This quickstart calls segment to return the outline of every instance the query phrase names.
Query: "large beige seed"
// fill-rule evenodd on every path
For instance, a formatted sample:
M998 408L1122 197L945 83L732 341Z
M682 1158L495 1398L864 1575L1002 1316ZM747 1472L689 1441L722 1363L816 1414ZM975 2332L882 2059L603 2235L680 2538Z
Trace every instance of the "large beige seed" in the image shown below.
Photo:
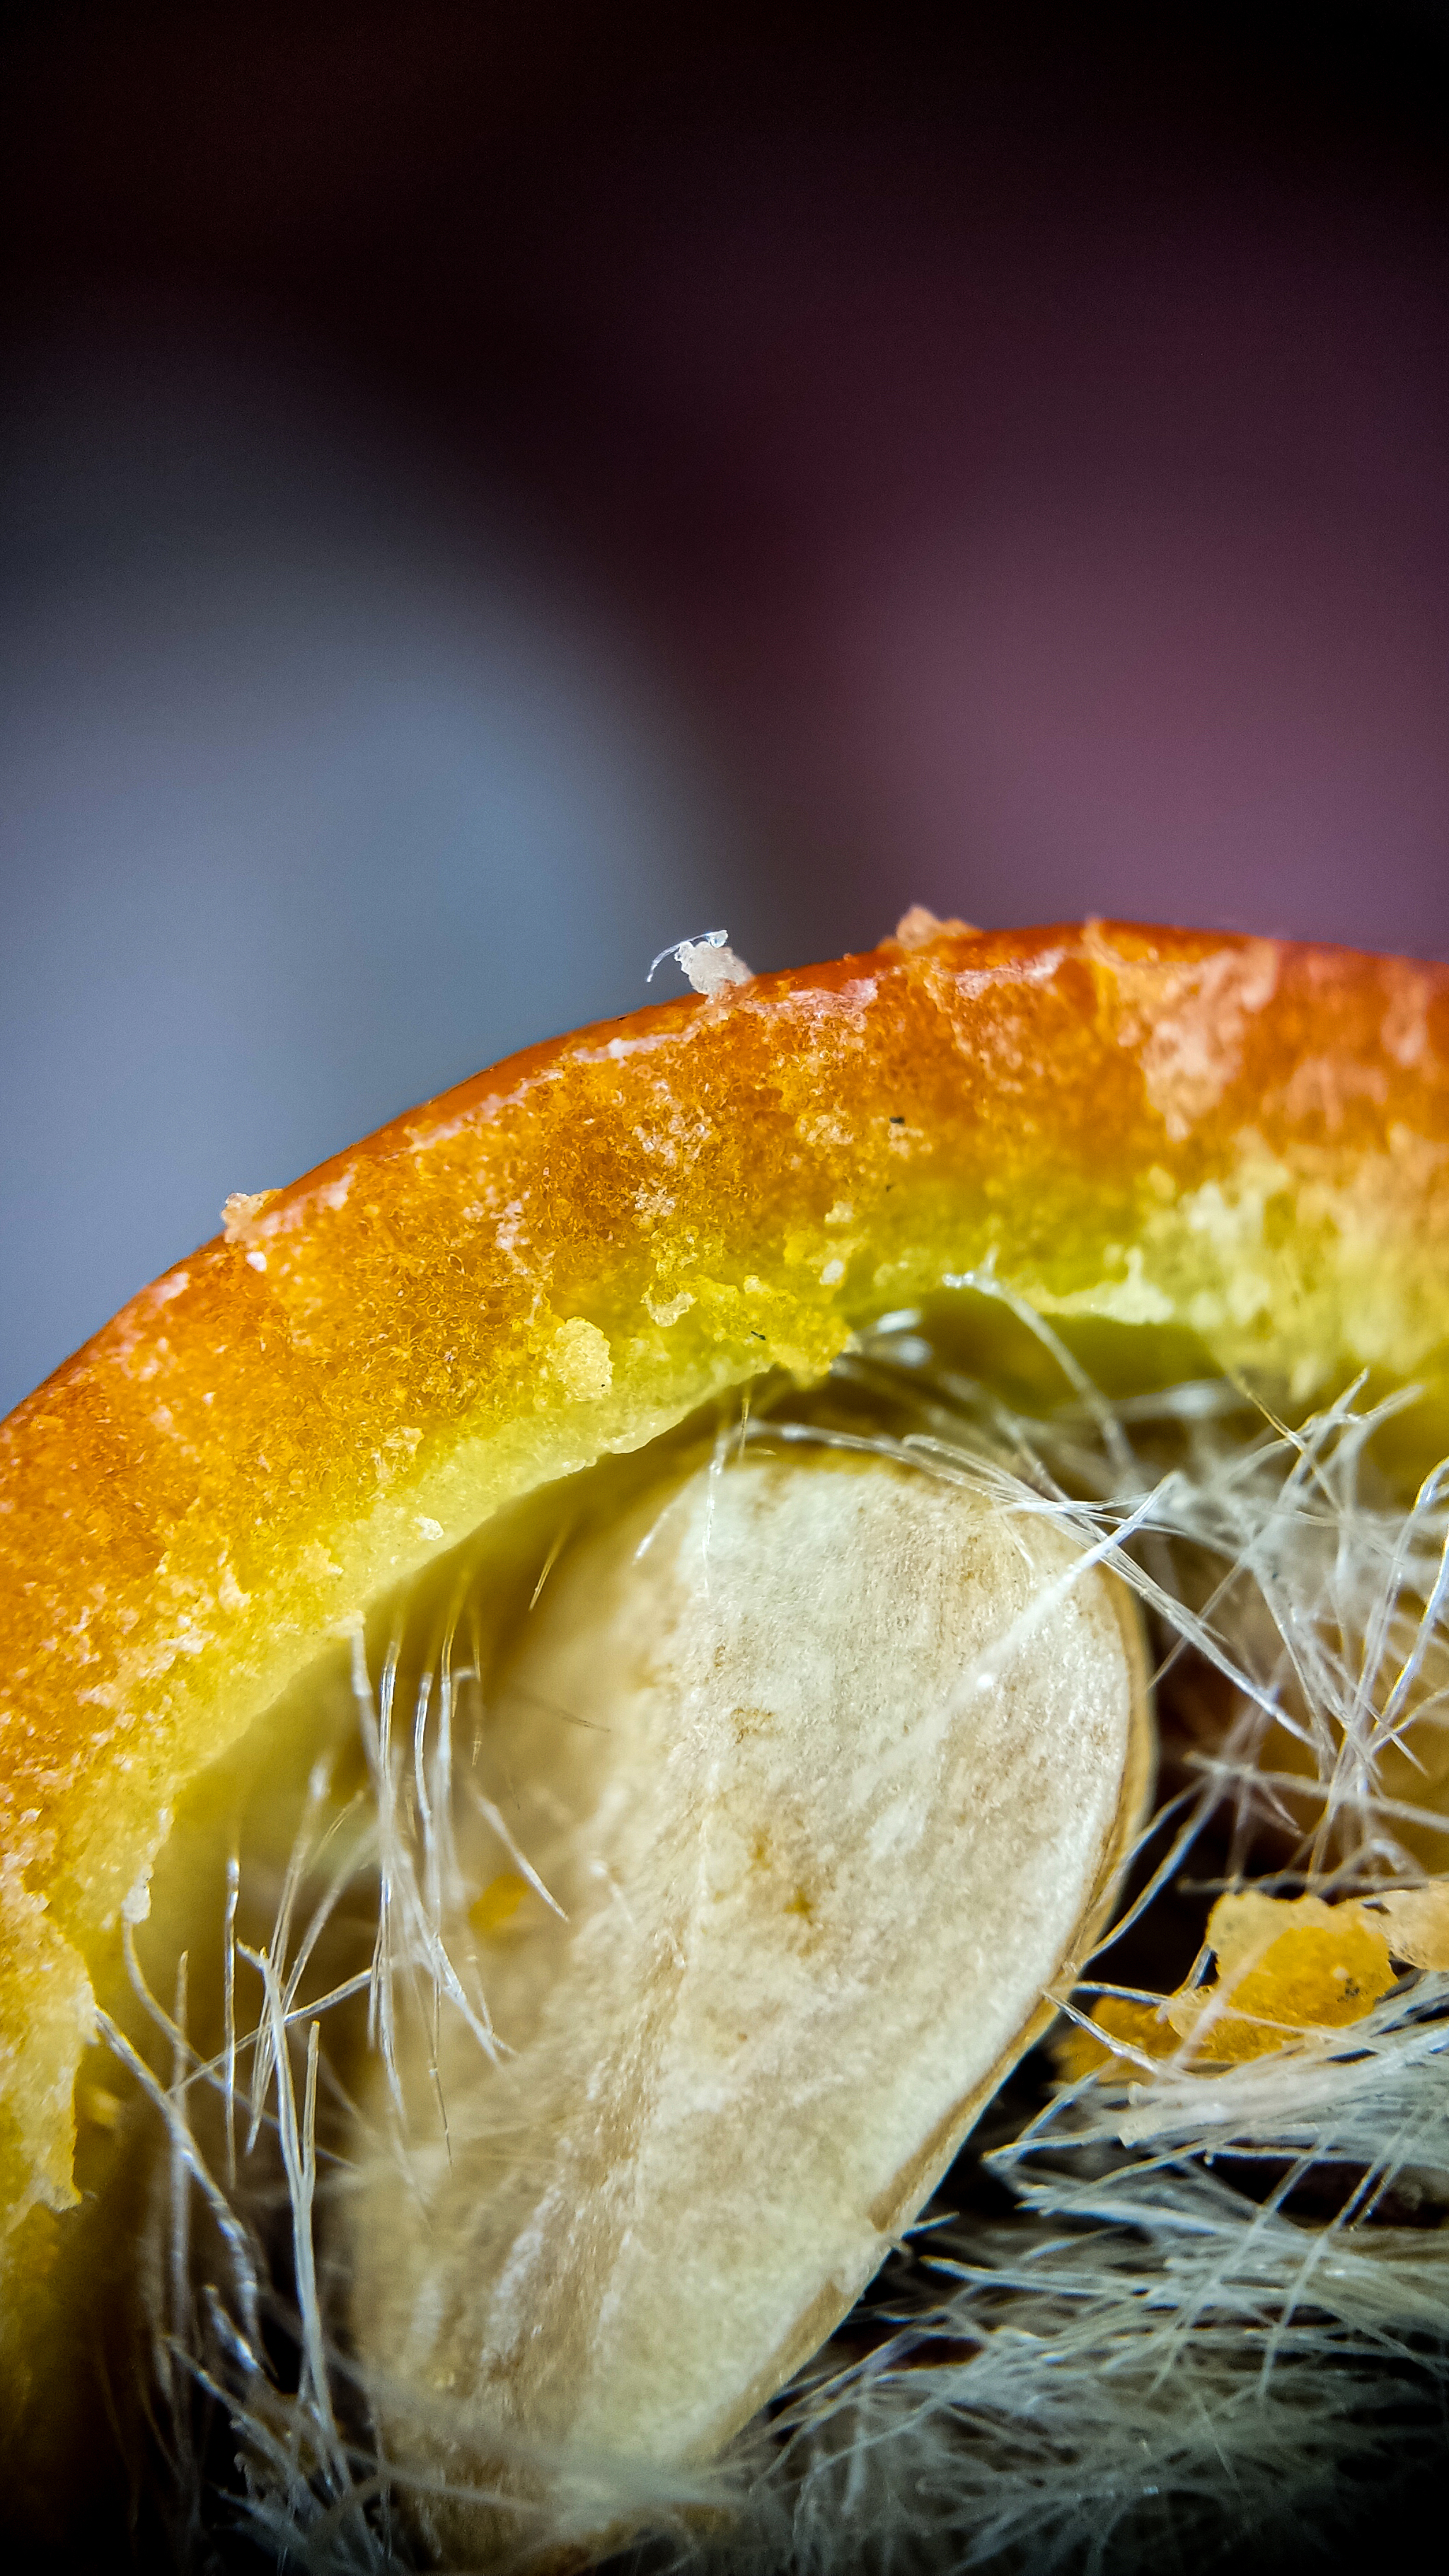
M418 2038L403 2059L409 2137L390 2148L382 2079L370 2107L379 2144L351 2201L354 2336L377 2385L386 2453L438 2478L519 2484L518 2448L534 2444L580 2468L576 2529L608 2519L584 2463L693 2461L715 2451L843 2315L932 2186L979 2108L1040 2021L1043 1992L1070 1976L1140 1805L1146 1770L1145 1688L1136 1616L1124 1593L1040 1516L1005 1513L969 1486L818 1449L701 1467L562 1558L501 1675L477 1779L472 1918L498 2034L513 2053L492 2066L462 2022L443 2018L437 2084ZM449 2546L487 2555L497 2511L442 2521Z

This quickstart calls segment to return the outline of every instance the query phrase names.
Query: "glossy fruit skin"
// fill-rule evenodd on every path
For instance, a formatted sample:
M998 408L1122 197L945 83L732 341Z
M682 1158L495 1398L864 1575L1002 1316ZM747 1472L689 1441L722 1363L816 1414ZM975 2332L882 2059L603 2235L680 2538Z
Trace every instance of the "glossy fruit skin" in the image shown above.
M228 1231L140 1295L0 1428L0 1797L4 1800L0 1999L0 2184L17 2256L11 2279L33 2336L47 2231L16 2223L72 2202L73 2077L126 1910L144 1910L146 1876L179 1792L365 1604L515 1495L653 1436L717 1392L773 1367L818 1377L857 1327L961 1277L984 1274L1043 1313L1182 1329L1206 1357L1299 1408L1367 1368L1379 1384L1423 1383L1429 1445L1449 1384L1449 968L1246 938L1105 924L981 934L916 918L878 951L662 1006L527 1052L405 1116L282 1192L233 1204Z

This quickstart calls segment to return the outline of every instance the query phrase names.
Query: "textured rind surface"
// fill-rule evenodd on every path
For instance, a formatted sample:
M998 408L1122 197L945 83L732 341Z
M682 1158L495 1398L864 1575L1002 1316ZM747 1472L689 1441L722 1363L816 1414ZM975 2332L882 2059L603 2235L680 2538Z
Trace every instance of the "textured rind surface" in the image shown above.
M275 1697L327 1634L515 1494L652 1436L718 1390L773 1365L817 1376L861 1323L982 1264L1043 1311L1188 1326L1221 1366L1259 1372L1298 1404L1363 1367L1443 1389L1449 1364L1449 969L1258 940L1094 924L1017 933L953 933L679 1002L530 1051L404 1117L258 1207L141 1295L0 1427L0 1832L0 2188L11 2220L71 2199L73 2075L91 2016L90 1968L136 1910L178 1791Z

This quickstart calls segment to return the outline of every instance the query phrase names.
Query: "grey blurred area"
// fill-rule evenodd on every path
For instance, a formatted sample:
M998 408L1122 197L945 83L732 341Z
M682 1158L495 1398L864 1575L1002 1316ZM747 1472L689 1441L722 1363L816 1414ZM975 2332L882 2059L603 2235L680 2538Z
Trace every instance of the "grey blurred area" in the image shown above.
M0 877L4 904L0 986L0 1412L7 1410L138 1287L215 1230L226 1193L281 1184L394 1113L527 1042L644 1002L649 961L667 940L726 925L746 952L769 924L740 910L749 839L718 774L624 629L498 504L491 521L435 455L314 368L175 332L48 351L18 373L4 444L0 627ZM682 989L666 965L653 993Z

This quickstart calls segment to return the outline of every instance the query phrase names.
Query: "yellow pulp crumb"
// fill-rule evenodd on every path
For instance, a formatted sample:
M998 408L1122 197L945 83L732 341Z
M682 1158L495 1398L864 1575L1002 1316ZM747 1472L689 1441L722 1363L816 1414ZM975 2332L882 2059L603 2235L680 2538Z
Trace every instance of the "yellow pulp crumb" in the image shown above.
M1142 2059L1214 2066L1237 2064L1351 2025L1367 2014L1395 1985L1395 1960L1412 1967L1449 1969L1449 1879L1422 1888L1330 1904L1310 1895L1288 1900L1252 1890L1220 1897L1208 1922L1206 1941L1215 1958L1215 1977L1157 2001L1105 1995L1093 2007L1091 2030L1077 2024L1060 2038L1055 2050L1059 2071L1068 2082L1111 2068L1128 2075Z
M528 1884L522 1876L513 1872L504 1872L489 1882L469 1908L469 1921L475 1931L484 1938L492 1935L512 1921L528 1891Z

